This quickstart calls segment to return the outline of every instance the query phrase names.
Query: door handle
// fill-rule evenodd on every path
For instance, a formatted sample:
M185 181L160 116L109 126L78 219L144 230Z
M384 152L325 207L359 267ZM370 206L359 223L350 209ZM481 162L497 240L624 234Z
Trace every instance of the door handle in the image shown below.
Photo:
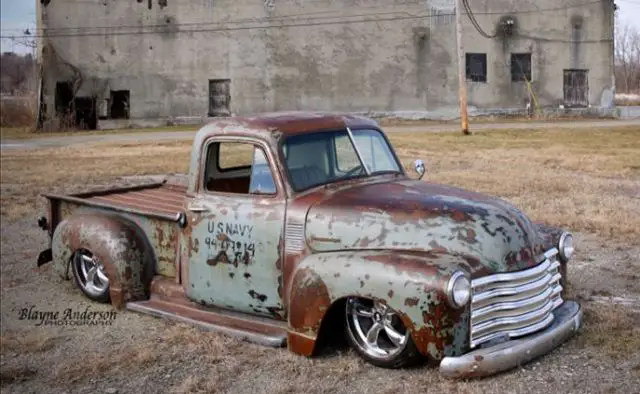
M198 204L190 204L188 207L189 211L194 212L207 212L208 210L205 206Z

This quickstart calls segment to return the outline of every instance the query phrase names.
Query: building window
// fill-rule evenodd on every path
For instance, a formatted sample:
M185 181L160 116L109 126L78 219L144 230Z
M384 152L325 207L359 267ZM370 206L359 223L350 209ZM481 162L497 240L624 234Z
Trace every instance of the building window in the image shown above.
M512 53L511 56L511 60L510 64L511 72L512 82L527 81L532 81L531 60L531 53Z
M230 109L230 79L213 79L209 81L209 116L213 117L220 116L229 116L231 112Z
M112 119L128 119L130 115L129 107L130 99L130 90L120 90L116 91L110 91L110 98L109 117Z
M487 58L485 53L466 53L466 79L470 81L477 82L487 82Z

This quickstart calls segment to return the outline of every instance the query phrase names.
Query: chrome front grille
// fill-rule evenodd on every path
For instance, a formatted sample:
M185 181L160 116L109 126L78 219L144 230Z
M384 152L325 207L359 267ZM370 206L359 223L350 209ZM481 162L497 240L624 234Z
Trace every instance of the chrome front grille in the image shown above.
M545 259L535 267L525 270L486 276L472 281L471 330L471 348L495 339L509 339L529 334L547 327L554 320L553 310L562 304L560 279L561 275L559 270L560 264L557 258L558 252L555 248L545 252Z

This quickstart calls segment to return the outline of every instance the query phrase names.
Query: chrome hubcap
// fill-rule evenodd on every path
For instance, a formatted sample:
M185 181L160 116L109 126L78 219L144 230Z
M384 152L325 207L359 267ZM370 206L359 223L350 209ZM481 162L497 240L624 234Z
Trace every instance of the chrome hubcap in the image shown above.
M107 289L109 285L109 280L104 271L104 265L99 262L96 258L92 256L86 251L76 253L76 262L75 263L79 278L80 286L91 295L98 296L104 293Z
M408 339L408 332L395 312L382 303L352 298L347 301L347 321L349 334L354 341L361 350L370 356L382 360L391 359L400 353L406 347Z

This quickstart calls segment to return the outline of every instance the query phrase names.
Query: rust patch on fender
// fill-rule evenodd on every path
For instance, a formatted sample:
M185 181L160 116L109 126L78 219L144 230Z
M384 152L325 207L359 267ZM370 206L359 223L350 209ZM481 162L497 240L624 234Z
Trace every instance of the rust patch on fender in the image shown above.
M327 288L322 279L309 269L304 269L297 272L294 277L289 309L289 322L292 329L299 332L314 338L317 336L323 318L331 305L331 299Z

